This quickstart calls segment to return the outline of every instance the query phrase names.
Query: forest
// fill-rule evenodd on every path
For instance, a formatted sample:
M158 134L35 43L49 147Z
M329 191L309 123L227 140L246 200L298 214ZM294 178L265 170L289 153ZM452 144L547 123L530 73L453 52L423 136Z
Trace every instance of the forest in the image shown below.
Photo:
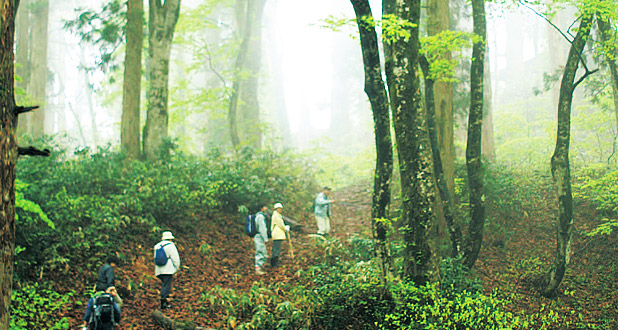
M100 292L101 273L111 267L114 302L120 313L108 329L154 330L165 329L369 329L618 329L618 2L612 0L127 0L0 0L0 326L0 330L94 329ZM162 264L154 264L158 246L171 242L179 260L168 251ZM252 215L263 232L247 234L248 219Z

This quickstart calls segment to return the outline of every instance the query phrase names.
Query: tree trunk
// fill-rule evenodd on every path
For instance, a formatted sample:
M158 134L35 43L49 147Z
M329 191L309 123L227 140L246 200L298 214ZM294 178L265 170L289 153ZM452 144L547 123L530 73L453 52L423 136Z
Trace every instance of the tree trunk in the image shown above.
M436 229L432 230L436 246L446 246L443 241L450 239L452 247L447 252L443 249L435 250L440 256L458 256L461 246L461 229L455 225L452 211L454 206L453 199L455 195L454 186L454 166L455 152L454 145L453 92L452 82L429 80L429 63L424 63L426 59L422 56L421 63L425 78L425 100L429 133L434 163L434 171L438 193L435 201ZM450 29L450 18L449 1L439 0L428 0L427 5L427 34L435 35ZM444 50L440 55L443 60L451 60L451 51Z
M484 65L484 81L487 82L483 84L484 103L483 110L482 137L481 142L481 154L484 159L491 161L495 159L495 144L493 130L493 100L491 80L491 73L490 69L489 56L485 56ZM486 44L485 51L487 55L488 52L488 47Z
M485 219L485 211L483 197L483 181L481 163L481 148L483 113L483 103L484 97L483 88L486 33L485 0L472 0L473 16L473 32L481 39L473 45L473 49L470 76L470 106L468 124L468 130L466 154L466 161L470 194L470 213L469 238L466 245L463 264L471 268L478 257L483 239L483 230Z
M574 83L576 75L586 41L589 36L594 15L588 13L581 17L580 24L577 34L572 42L563 74L560 89L558 108L558 118L556 144L554 153L551 159L551 172L557 187L558 204L557 245L555 262L548 274L547 285L542 293L546 296L554 296L564 276L570 257L573 207L571 190L569 157L571 109L574 90L578 84L589 72L580 79L578 83Z
M434 93L435 89L435 84L433 80L429 78L431 73L429 71L430 65L425 57L420 57L420 65L423 71L425 79L425 103L426 107L428 132L433 158L433 168L437 187L440 198L436 198L441 204L440 206L450 238L451 244L450 254L453 258L459 255L461 247L462 236L461 229L454 221L451 196L449 193L445 177L442 166L442 161L438 139L438 130L436 122L435 99Z
M386 285L386 279L391 276L393 267L389 244L387 238L388 225L382 220L388 219L388 206L390 202L390 185L392 173L393 160L388 99L385 84L382 78L377 35L371 10L369 0L351 0L356 16L357 25L359 29L365 76L365 90L370 102L374 119L374 128L376 148L376 161L373 198L371 211L373 236L376 241L376 252L382 275L382 283Z
M148 104L147 115L143 136L143 149L147 159L155 159L162 151L163 142L168 139L168 100L169 66L174 29L178 20L180 8L180 0L165 0L163 4L161 0L149 0L149 41L147 71L148 80L150 85L147 94L147 100Z
M130 0L126 3L128 7L127 14L126 45L124 75L122 113L121 126L121 143L123 151L132 159L137 159L141 156L140 139L140 104L141 82L142 57L143 43L143 25L144 21L143 12L143 0Z
M613 44L612 30L609 21L606 19L597 18L597 22L600 37L603 43L603 48L605 51L605 59L609 67L612 86L612 92L614 104L614 110L616 121L616 127L618 131L618 68L616 62L617 53L615 44ZM618 140L613 143L618 144Z
M406 279L411 280L420 285L426 282L432 274L431 263L432 253L427 240L427 229L433 218L432 206L435 196L430 149L424 111L422 104L418 71L419 59L419 28L421 0L404 0L395 3L394 12L401 19L408 22L413 26L406 28L410 34L409 38L398 37L392 41L391 56L392 70L387 70L387 79L398 151L402 191L402 204L401 227L405 244L403 274Z
M15 166L18 155L16 140L17 117L13 112L15 104L14 97L14 55L13 51L15 20L15 9L13 0L0 0L0 23L1 27L0 44L0 181L0 330L9 330L12 283L13 276L15 233Z
M258 91L259 73L261 65L261 30L263 11L266 0L239 0L237 10L238 24L243 38L236 63L236 75L233 85L234 90L230 104L230 127L233 145L236 149L241 143L257 148L261 147L260 114L258 98Z
M42 137L46 130L45 121L45 110L47 73L47 52L49 4L48 0L36 1L25 1L22 5L22 9L17 16L17 23L19 24L17 44L17 57L16 61L20 64L16 71L22 80L20 84L27 94L24 102L30 104L36 104L40 106L39 110L23 114L20 123L18 130L20 134L27 134L37 138Z
M30 114L32 118L31 134L35 137L39 138L46 132L45 117L46 95L47 71L47 57L49 0L38 0L34 6L32 20L32 41L31 66L31 76L28 90L35 102L40 108Z

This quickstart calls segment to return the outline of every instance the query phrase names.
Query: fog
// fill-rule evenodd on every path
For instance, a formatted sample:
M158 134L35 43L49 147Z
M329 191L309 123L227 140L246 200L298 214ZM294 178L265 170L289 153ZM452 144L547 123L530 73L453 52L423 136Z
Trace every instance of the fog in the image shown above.
M364 78L361 54L355 26L348 26L337 32L323 26L327 17L354 19L352 7L348 1L316 0L308 2L296 1L270 0L266 4L263 26L263 55L259 94L262 117L274 131L283 131L274 110L277 106L276 87L281 89L292 139L284 144L302 149L320 145L336 152L347 153L361 152L372 148L373 138L371 110L363 89ZM534 93L544 88L544 74L555 74L563 64L570 45L554 28L529 9L507 9L488 4L488 66L490 70L491 104L497 157L517 157L511 154L525 151L530 137L538 137L538 144L532 151L535 160L549 159L555 128L553 123L556 109L557 91L555 82L549 91ZM48 71L46 111L47 116L46 133L66 135L71 146L80 147L108 144L119 145L122 69L110 74L97 71L86 73L81 66L92 65L98 48L79 42L79 37L63 28L64 21L76 18L75 8L99 9L100 1L91 0L73 1L51 1L49 10ZM182 111L172 100L181 80L186 78L186 68L197 59L183 47L175 44L172 53L170 88L170 117L179 119L171 120L170 135L181 139L189 151L198 153L204 150L203 132L186 131L197 124L195 117L179 116ZM460 132L465 129L465 115L467 111L466 76L454 84L462 94L454 112L458 115L460 131L457 143L460 155L465 142ZM197 6L201 0L182 1L179 27L185 14ZM569 13L556 17L556 25L566 31L572 20ZM462 13L457 29L471 31L471 21ZM460 67L469 67L469 49L454 53L455 58L465 58ZM282 142L275 136L265 134L266 144L277 149ZM581 90L574 108L589 106ZM199 77L190 78L194 86L207 86ZM373 1L374 16L380 17L379 1ZM179 130L171 126L183 124L183 120L188 128ZM613 125L602 139L611 139ZM608 151L605 145L598 158L603 159ZM206 119L201 118L198 124L203 126ZM517 130L513 129L514 124L523 125ZM522 146L514 145L521 139ZM575 136L575 145L581 142ZM146 100L142 96L142 108ZM116 81L110 84L110 77Z

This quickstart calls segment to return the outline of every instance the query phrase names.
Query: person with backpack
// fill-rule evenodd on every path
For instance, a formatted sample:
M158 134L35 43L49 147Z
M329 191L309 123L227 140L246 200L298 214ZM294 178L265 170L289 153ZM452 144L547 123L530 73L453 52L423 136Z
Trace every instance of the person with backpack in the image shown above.
M109 287L115 287L115 281L114 268L120 264L120 259L114 254L110 254L107 258L106 262L100 269L98 273L97 279L97 283L95 287L95 292L102 292L106 291ZM115 301L119 306L122 306L122 300L119 295L116 294Z
M121 319L121 309L115 300L118 296L115 287L112 286L103 291L98 292L89 299L83 319L82 330L113 330L120 321Z
M278 266L281 249L282 242L287 239L287 233L290 227L285 225L282 214L283 210L283 205L280 203L276 203L274 206L274 211L271 220L271 232L273 243L272 250L271 267L275 268Z
M314 212L318 228L317 235L325 236L329 234L331 229L330 224L330 211L331 203L335 201L328 197L331 191L331 187L324 187L321 193L319 193L314 202L315 207Z
M266 241L267 243L269 238L268 233L269 231L267 225L268 214L267 213L268 208L266 205L262 205L259 212L255 216L256 229L256 233L254 237L253 236L255 247L255 273L258 275L264 275L263 267L268 257L268 253L266 247Z
M168 302L168 298L171 291L172 281L174 274L180 269L180 260L177 248L172 241L174 237L170 231L164 231L162 235L161 241L154 246L155 268L155 275L162 283L160 294L160 308L162 309L171 308L171 304Z

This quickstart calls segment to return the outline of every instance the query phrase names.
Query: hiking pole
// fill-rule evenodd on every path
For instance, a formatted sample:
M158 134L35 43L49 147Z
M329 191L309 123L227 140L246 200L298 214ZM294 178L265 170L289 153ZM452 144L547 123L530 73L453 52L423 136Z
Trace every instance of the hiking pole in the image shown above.
M286 231L286 235L290 249L290 254L292 259L294 259L294 252L293 247L292 245L289 231Z

